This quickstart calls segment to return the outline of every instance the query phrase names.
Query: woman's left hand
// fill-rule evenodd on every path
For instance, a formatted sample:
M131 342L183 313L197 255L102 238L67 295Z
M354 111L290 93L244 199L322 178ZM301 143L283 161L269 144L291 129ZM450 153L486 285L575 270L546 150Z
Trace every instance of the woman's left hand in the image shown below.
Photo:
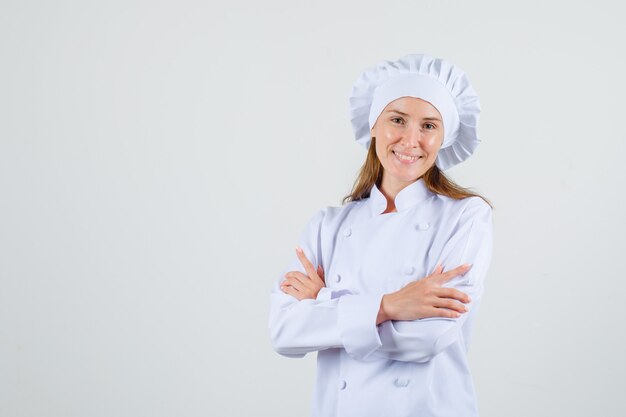
M308 276L299 271L290 271L285 274L285 279L280 285L281 290L287 294L291 295L299 300L306 299L316 299L321 288L325 287L324 272L320 264L316 271L314 266L306 257L301 248L296 247L296 253Z

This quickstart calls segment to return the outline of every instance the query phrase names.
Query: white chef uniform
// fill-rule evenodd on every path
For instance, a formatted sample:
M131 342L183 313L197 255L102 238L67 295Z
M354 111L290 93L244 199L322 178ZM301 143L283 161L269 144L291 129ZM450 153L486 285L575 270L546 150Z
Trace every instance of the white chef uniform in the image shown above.
M397 417L408 416L431 417L478 417L475 393L467 357L472 325L483 295L485 278L491 261L493 228L491 207L478 196L458 200L430 192L421 178L400 191L395 198L396 212L381 214L387 207L386 199L375 184L368 198L350 202L340 207L327 206L313 215L301 235L299 244L315 267L320 263L324 269L326 286L319 293L317 299L299 300L281 291L280 284L286 272L296 270L306 273L296 254L277 279L271 293L269 328L274 349L282 355L296 358L317 350L317 374L312 411L312 417ZM465 263L474 264L468 272L449 281L443 286L457 288L470 296L469 311L458 318L428 318L412 321L387 321L377 326L376 321L382 296L432 273L439 262L444 266L444 272Z

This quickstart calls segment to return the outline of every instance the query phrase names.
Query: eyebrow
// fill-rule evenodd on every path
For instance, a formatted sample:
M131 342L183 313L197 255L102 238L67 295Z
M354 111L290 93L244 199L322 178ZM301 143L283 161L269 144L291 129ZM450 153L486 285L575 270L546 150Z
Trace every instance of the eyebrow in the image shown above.
M404 113L398 110L392 109L386 111L389 112L393 112L404 116L406 117L410 116L406 113ZM424 117L426 118L422 118L422 120L427 120L442 121L438 118L434 117Z

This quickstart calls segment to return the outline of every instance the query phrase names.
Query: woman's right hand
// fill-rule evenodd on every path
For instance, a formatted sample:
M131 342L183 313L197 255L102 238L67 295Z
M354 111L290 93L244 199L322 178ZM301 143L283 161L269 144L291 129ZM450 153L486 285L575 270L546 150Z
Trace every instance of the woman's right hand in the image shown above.
M468 295L456 289L442 287L442 285L454 277L465 273L471 268L471 264L465 264L444 273L443 268L439 263L431 275L410 283L398 291L384 295L381 302L376 324L389 320L405 320L409 321L429 317L439 317L456 318L468 311L464 304L472 301Z

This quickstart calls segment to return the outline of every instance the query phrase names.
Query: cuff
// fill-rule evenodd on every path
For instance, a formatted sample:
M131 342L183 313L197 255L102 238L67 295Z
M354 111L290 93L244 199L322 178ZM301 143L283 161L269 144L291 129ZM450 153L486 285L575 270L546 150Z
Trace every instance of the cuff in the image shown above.
M341 297L338 303L338 321L340 336L344 347L348 354L352 357L359 360L364 359L380 347L382 343L379 337L376 321L380 306L383 294L374 295L370 294L364 294L362 295L345 295Z
M317 300L323 301L332 299L332 290L327 287L322 287L318 293L316 299Z

